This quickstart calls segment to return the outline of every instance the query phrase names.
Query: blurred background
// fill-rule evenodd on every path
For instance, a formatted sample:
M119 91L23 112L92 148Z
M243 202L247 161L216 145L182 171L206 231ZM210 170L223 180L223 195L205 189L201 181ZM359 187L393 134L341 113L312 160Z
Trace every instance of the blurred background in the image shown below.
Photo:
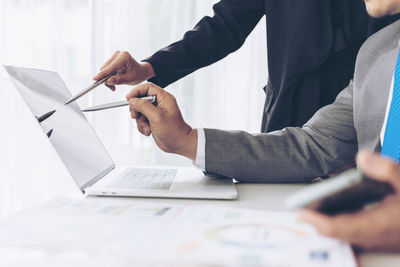
M144 59L163 47L179 39L204 16L213 14L212 6L217 0L0 0L0 64L46 69L58 72L73 94L91 83L94 75L115 50L127 51L138 60ZM200 127L241 130L252 132L260 132L261 116L265 96L262 88L267 82L267 63L265 22L263 18L240 50L217 63L201 70L167 87L168 91L175 95L186 121L193 127ZM0 140L0 218L52 198L56 195L82 197L57 155L1 67L0 74L0 113L1 117ZM123 164L185 166L191 166L191 162L182 157L161 152L155 145L152 139L139 134L126 107L87 115L88 119L116 163ZM131 87L122 85L113 93L103 86L77 102L83 107L95 104L123 100Z

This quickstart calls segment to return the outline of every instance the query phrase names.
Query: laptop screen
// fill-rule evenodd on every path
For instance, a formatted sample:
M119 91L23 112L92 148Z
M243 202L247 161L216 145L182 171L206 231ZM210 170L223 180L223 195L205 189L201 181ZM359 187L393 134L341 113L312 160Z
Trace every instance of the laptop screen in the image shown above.
M88 186L94 183L111 170L115 165L80 109L76 102L65 105L63 104L72 96L58 74L54 72L8 66L5 66L14 84L38 121L63 162L77 184L82 191Z

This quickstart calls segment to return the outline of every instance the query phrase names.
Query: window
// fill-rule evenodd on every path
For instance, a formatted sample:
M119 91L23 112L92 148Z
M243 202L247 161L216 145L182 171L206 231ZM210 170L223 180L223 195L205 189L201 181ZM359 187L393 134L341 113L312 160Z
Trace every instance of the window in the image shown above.
M0 0L0 63L58 71L71 91L75 92L87 86L104 61L116 50L127 50L138 60L146 58L159 49L181 38L186 30L190 29L205 15L213 15L212 6L217 0L57 0ZM267 80L267 71L265 21L262 20L241 49L218 63L199 71L165 88L176 96L185 119L191 126L228 129L238 129L254 132L259 132L264 96L262 89ZM41 134L36 132L35 123L2 69L0 79L0 95L2 102L0 106L4 127L0 134L0 162L4 163L5 171L0 177L0 216L51 197L55 194L67 194L73 191L67 172L61 173L62 165ZM123 164L191 166L190 161L179 156L164 153L157 148L152 139L140 135L126 108L121 108L87 115L115 162ZM108 102L122 100L132 86L120 86L114 94L103 86L79 101L81 107Z

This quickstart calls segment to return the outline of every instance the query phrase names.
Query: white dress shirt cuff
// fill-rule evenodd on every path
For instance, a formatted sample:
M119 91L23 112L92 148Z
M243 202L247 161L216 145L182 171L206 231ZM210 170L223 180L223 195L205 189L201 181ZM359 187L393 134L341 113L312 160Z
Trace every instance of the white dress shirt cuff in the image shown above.
M198 128L197 130L198 136L197 145L197 149L195 161L193 163L194 165L204 171L205 171L205 141L206 143L205 137L205 133L203 128Z

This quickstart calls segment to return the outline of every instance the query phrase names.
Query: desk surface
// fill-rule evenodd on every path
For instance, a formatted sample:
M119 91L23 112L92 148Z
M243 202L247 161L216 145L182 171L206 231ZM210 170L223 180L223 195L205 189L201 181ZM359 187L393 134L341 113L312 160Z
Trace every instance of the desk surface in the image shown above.
M249 208L273 211L279 211L286 210L283 204L284 199L293 192L305 186L303 185L296 185L290 184L286 185L278 184L237 184L236 186L239 193L239 198L235 201L221 200L223 201L215 200L199 200L177 199L165 199L143 198L121 198L127 201L131 201L138 202L143 201L183 204L202 204L245 208ZM368 253L364 253L360 255L360 262L362 267L371 267L376 266L395 267L400 266L400 254Z

